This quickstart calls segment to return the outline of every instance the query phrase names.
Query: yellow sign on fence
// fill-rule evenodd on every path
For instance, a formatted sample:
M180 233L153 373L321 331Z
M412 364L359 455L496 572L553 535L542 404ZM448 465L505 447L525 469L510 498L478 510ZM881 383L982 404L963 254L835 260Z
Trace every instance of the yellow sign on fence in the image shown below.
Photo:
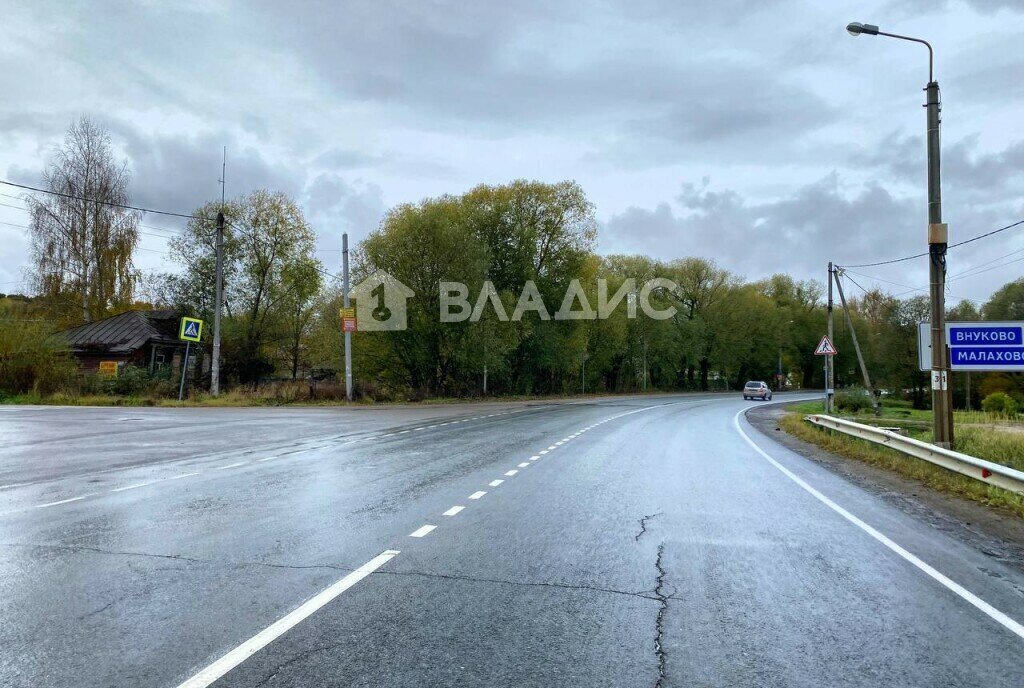
M117 361L99 361L98 374L105 377L117 377L119 368Z

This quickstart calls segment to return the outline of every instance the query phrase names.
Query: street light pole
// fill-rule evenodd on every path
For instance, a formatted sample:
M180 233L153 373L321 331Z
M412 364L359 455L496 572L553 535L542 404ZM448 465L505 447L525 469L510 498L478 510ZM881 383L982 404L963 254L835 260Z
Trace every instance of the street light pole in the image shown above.
M351 332L346 328L344 332L345 381L346 391L346 399L352 402L353 394L352 358L351 339ZM347 232L342 235L343 291L343 306L346 310L350 307L349 262L348 237Z
M926 89L928 185L928 233L931 315L933 433L934 444L949 449L953 443L953 420L951 390L948 381L948 355L945 331L945 305L944 300L948 238L948 227L942 222L941 203L940 151L940 115L941 107L939 86L934 77L934 60L932 46L925 40L883 32L877 26L853 22L846 27L852 35L879 35L923 44L929 51L929 79Z

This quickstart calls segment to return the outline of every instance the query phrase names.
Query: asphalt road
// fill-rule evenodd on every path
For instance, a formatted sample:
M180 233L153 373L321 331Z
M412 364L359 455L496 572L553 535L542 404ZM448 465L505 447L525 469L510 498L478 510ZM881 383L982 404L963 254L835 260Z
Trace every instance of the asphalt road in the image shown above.
M0 685L7 686L599 686L1024 686L1024 573L783 447L745 423L742 411L756 404L731 396L675 395L557 403L507 403L353 409L88 409L0 407Z

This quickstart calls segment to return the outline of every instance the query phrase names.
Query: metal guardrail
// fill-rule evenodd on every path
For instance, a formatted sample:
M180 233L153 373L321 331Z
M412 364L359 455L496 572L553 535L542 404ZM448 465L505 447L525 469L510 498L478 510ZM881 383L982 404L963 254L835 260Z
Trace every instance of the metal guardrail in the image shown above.
M805 420L817 426L833 430L899 451L910 456L921 459L986 483L1020 494L1024 494L1024 473L1004 465L981 459L904 436L894 431L820 414L805 415Z

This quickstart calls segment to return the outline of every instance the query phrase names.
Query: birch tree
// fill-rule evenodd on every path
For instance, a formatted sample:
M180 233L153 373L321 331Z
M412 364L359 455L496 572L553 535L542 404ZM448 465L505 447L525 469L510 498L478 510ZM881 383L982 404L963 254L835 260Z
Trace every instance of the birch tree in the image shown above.
M43 187L53 193L26 198L31 214L30 230L32 263L30 278L35 291L49 301L57 315L70 320L91 321L131 302L137 275L132 256L138 243L139 213L119 207L131 203L128 191L129 174L126 163L115 163L108 134L85 116L72 124L43 176Z

